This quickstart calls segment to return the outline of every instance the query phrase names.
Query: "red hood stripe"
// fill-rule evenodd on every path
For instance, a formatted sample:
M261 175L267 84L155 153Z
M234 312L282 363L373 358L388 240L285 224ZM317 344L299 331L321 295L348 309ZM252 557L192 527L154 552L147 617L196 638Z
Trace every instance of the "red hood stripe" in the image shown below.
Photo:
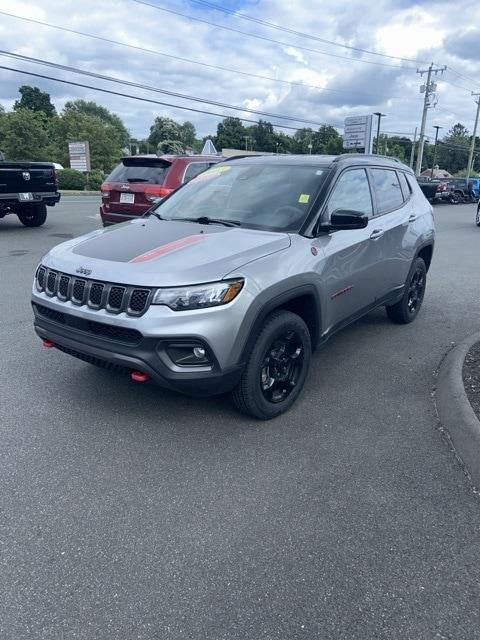
M151 260L189 245L197 243L206 238L208 236L197 234L199 235L194 235L185 237L162 246L158 247L136 257L129 261L131 263L138 263Z

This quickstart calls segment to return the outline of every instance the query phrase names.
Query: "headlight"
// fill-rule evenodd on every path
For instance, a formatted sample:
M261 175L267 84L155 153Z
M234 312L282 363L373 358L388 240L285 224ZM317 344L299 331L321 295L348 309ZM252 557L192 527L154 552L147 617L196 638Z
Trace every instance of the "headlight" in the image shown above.
M176 311L197 309L218 306L226 304L232 301L240 292L244 284L244 280L231 280L192 286L173 288L158 289L153 297L152 304L165 305Z

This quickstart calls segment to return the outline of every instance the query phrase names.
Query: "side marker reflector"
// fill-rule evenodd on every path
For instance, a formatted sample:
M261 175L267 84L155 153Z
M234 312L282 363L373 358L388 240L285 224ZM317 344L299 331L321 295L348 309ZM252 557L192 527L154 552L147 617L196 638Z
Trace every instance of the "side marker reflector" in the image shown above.
M45 339L42 341L44 349L45 348L51 348L55 347L55 343L53 341L46 339Z
M136 382L144 382L148 381L150 377L148 374L138 371L132 371L131 374L131 379Z

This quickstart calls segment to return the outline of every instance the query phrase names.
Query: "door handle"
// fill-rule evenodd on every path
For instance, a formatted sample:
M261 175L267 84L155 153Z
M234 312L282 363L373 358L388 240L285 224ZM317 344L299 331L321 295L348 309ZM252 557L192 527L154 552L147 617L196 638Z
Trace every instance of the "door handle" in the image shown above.
M408 219L408 222L411 223L415 221L416 221L417 217L415 214L411 214Z
M374 230L373 230L370 236L370 239L375 240L381 238L384 234L384 230L382 229L376 229Z

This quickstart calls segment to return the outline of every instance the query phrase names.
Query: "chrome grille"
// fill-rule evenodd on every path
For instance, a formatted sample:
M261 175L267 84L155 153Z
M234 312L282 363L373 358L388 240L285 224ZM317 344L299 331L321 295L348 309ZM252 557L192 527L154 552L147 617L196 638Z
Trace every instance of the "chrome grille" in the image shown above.
M140 316L148 309L152 296L152 289L123 285L118 285L106 282L101 282L79 278L40 266L36 275L36 287L38 291L43 291L51 297L55 296L62 302L69 301L78 306L86 305L97 310L104 309L110 313L115 314L122 312L135 316Z

